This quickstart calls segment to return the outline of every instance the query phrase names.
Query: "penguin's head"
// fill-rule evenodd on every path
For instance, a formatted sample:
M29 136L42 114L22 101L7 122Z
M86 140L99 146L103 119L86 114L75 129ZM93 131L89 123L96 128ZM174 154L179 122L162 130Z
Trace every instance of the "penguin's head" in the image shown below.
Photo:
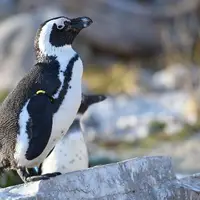
M89 26L92 22L92 20L88 17L80 17L71 19L63 16L53 18L46 21L42 24L41 25L37 32L35 40L35 45L36 57L38 53L52 56L50 55L54 54L56 49L62 49L63 47L67 47L71 46L72 43L80 31L85 28Z

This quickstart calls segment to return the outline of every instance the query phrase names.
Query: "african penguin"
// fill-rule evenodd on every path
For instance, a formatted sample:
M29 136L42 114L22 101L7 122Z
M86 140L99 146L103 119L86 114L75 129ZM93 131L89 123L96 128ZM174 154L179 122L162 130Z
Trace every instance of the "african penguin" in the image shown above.
M44 179L57 175L59 173L43 175L35 177L29 177L25 169L40 165L58 141L62 138L69 128L75 118L81 103L82 96L81 87L83 68L82 62L79 56L73 49L71 45L78 34L82 29L88 27L93 21L87 17L80 17L72 19L62 16L44 22L40 27L37 32L35 40L36 64L22 80L18 83L16 87L7 97L2 104L0 110L0 170L9 169L13 169L17 171L23 181L32 181Z
M45 174L50 173L59 172L63 174L65 173L88 168L89 162L88 157L88 153L86 145L84 139L82 131L82 125L81 120L82 116L87 110L90 105L100 102L106 99L107 98L103 95L84 95L83 98L83 104L81 104L85 106L80 107L80 108L76 117L65 136L57 143L55 147L40 166L41 167L29 170L30 173L34 173L31 175Z

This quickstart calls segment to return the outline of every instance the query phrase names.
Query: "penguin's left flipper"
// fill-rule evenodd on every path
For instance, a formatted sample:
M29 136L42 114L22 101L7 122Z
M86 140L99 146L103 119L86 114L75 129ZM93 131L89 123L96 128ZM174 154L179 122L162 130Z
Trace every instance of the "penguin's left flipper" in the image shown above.
M88 95L82 94L82 101L80 107L78 111L78 114L84 114L86 110L87 110L90 105L103 101L107 98L105 95L93 94L95 95Z
M26 159L28 160L32 160L39 156L42 153L46 146L50 137L52 129L52 120L53 118L52 103L48 96L45 94L37 94L39 95L34 95L30 100L27 106L27 108L30 118L27 126L29 138L30 138L28 149L26 153Z

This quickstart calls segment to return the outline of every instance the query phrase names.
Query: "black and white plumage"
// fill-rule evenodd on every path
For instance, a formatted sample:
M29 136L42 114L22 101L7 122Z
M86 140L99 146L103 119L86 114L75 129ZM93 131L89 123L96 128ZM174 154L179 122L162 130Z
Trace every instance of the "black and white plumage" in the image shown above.
M55 147L40 166L41 167L29 170L30 173L33 173L33 175L52 173L59 172L63 174L66 173L78 170L80 170L88 168L89 162L88 157L88 153L87 148L82 131L82 125L81 120L82 116L87 110L90 105L100 102L106 99L107 98L103 95L83 95L83 102L74 121L73 122L68 131L62 139L57 143Z
M55 145L64 135L72 123L80 106L82 97L81 88L81 84L83 69L82 62L77 53L72 49L71 44L79 32L84 28L88 26L92 23L91 18L83 17L72 19L63 16L51 19L42 24L37 33L35 41L36 60L36 64L24 78L20 81L16 87L8 96L4 101L0 109L0 169L17 169L20 176L24 181L34 180L27 176L24 170L25 166L29 168L40 165ZM44 92L36 94L39 90ZM40 179L48 177L44 176Z

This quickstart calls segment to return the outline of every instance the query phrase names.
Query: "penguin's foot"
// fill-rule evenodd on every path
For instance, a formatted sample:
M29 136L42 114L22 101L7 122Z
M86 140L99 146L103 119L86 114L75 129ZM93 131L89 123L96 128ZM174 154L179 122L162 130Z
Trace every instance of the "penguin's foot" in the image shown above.
M26 178L26 182L31 182L35 181L46 180L53 177L60 175L62 174L59 172L54 172L56 173L52 173L41 175L28 177Z
M26 182L37 181L42 180L46 180L52 177L54 177L62 174L59 172L51 173L42 175L30 176L32 175L28 173L26 168L21 168L17 170L18 175L19 175L22 180L22 181L26 183Z

